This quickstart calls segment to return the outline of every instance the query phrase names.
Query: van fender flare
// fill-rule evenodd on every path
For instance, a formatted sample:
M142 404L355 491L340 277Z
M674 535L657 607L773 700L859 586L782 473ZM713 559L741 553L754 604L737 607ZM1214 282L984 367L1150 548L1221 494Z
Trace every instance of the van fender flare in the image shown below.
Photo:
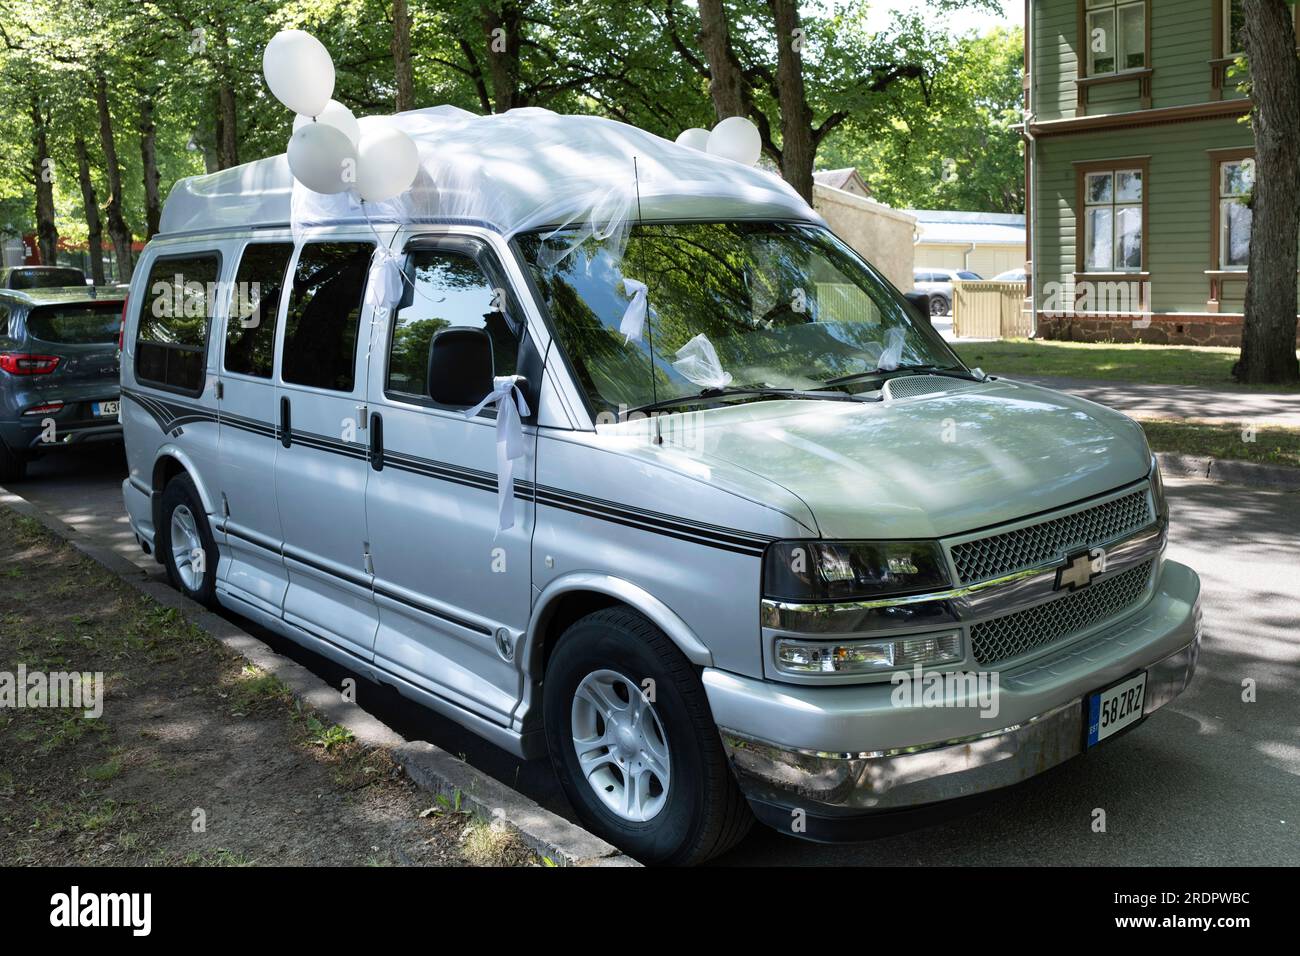
M566 594L579 591L606 595L632 607L661 629L693 664L707 667L713 664L712 654L689 626L669 607L645 589L627 580L610 574L593 571L574 571L553 580L536 598L519 657L525 664L527 672L537 679L541 678L541 650L544 635L561 598Z
M218 513L215 504L215 500L210 493L200 471L188 454L175 444L169 442L159 447L154 456L154 471L158 463L163 457L170 457L178 461L196 488L205 512L210 516ZM153 491L155 498L160 497L163 489L159 488ZM153 488L153 472L150 474L150 487Z

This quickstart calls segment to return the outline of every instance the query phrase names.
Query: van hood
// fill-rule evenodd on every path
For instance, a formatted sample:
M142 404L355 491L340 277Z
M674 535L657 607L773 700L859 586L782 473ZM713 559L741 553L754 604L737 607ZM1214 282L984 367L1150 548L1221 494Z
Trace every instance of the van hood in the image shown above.
M665 417L660 423L665 445L707 466L728 465L754 474L775 485L773 499L796 495L810 510L821 535L830 538L932 538L959 534L1070 504L1144 478L1150 469L1150 454L1143 432L1136 422L1104 406L1036 386L1005 380L971 383L953 379L948 391L895 401L873 402L761 401Z

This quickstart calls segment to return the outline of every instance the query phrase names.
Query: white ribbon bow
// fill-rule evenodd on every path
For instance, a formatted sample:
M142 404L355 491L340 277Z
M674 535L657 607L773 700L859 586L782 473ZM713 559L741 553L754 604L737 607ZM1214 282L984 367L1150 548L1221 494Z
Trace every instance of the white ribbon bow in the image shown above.
M621 321L619 331L625 335L625 344L634 341L641 341L647 310L647 285L637 280L624 277L623 282L625 289L632 295Z
M376 310L390 308L399 302L402 295L403 275L399 256L386 246L376 246L369 272L365 295L366 303Z
M494 389L477 405L463 413L467 419L472 418L490 404L497 405L496 438L498 484L498 533L514 526L514 462L525 454L521 418L529 416L530 410L514 376L494 377Z

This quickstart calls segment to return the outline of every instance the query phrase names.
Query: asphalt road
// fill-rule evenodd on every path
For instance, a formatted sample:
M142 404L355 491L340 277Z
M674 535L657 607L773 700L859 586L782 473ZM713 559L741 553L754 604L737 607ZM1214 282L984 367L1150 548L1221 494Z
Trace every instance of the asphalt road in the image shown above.
M1197 676L1187 692L1136 730L1024 784L908 823L904 830L853 845L813 846L759 827L721 863L756 865L1072 864L1077 865L1300 865L1300 496L1197 481L1169 479L1174 524L1169 556L1194 567L1202 577L1206 635ZM13 483L11 489L157 573L159 568L136 548L121 510L122 457L110 452L88 457L58 457L37 464L26 481ZM545 761L524 763L391 693L362 686L357 699L407 738L429 740L567 816L569 811ZM344 675L333 665L275 636L257 631L271 644L336 683ZM1093 832L1094 809L1105 810L1106 832ZM1243 701L1244 681L1254 681L1255 702Z

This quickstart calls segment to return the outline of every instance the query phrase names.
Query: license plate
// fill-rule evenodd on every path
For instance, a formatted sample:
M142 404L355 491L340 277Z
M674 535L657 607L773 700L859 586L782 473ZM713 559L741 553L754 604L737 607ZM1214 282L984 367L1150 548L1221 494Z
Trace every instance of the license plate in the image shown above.
M1087 704L1087 746L1091 747L1126 727L1140 720L1143 714L1145 689L1147 674L1143 672L1090 695Z
M120 401L92 402L92 414L97 417L104 416L118 416Z

